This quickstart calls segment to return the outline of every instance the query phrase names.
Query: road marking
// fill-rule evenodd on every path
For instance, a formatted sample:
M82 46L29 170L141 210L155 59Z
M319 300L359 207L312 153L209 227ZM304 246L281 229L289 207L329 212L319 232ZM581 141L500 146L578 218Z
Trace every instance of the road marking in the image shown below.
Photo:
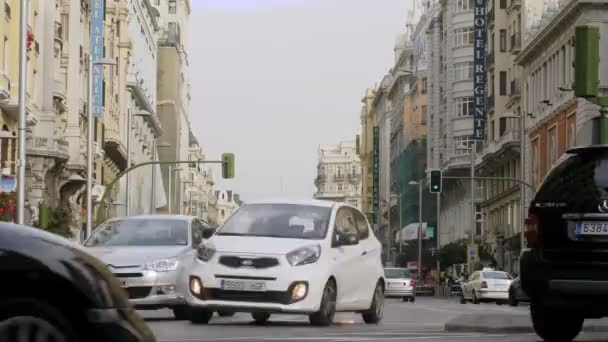
M470 338L478 339L481 338L494 338L520 336L530 336L534 334L452 334L431 334L428 336L412 336L407 333L402 333L403 336L382 337L381 333L376 336L360 336L340 337L336 335L310 336L296 337L251 336L243 337L221 337L189 339L172 339L158 340L161 342L194 342L217 341L304 341L333 341L337 342L344 341L373 341L378 340L382 341L397 340L401 341L405 340L409 341L422 340L438 340Z

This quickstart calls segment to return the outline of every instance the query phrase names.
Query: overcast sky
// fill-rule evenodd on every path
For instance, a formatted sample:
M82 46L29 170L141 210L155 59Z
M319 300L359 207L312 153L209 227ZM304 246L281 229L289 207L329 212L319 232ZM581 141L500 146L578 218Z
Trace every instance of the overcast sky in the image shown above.
M244 201L273 197L312 198L315 181L318 145L334 144L345 139L353 139L360 123L361 99L366 88L378 82L391 65L396 34L404 29L409 0L191 0L194 7L191 19L190 42L193 129L209 158L218 158L223 151L236 153L236 180L221 181L219 169L215 172L217 185L241 194Z

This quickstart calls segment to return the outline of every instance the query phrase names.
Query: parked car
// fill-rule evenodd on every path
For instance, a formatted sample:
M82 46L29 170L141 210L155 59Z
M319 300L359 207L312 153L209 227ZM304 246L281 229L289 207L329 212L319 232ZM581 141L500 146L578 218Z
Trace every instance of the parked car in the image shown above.
M82 341L155 342L155 337L130 304L118 281L99 260L90 255L78 245L60 237L37 229L24 226L1 223L0 228L0 308L0 341L16 341L15 330L30 337L32 341L55 341L78 342Z
M120 281L133 305L139 310L151 310L165 308L172 309L176 319L183 320L188 318L188 309L185 297L187 290L187 276L184 272L193 261L199 244L214 232L205 222L191 216L171 215L144 215L109 220L95 229L91 236L84 244L88 251L103 261Z
M272 313L307 314L312 325L324 326L331 325L336 311L360 312L366 323L377 323L382 319L384 299L385 281L381 258L381 245L371 229L364 215L357 209L347 205L323 201L286 201L282 202L261 202L242 205L198 251L198 256L190 272L190 294L187 299L191 307L191 322L205 324L211 319L213 310L230 310L238 312L251 312L255 323L262 324L268 321Z
M521 302L529 302L529 298L523 290L521 286L520 278L516 277L511 283L511 284L509 288L509 305L512 306L517 306Z
M385 278L387 283L385 293L385 297L401 297L404 302L406 301L413 302L415 301L415 281L412 277L408 269L402 268L385 268L384 270Z
M473 272L467 282L463 283L462 288L461 304L466 304L468 300L478 305L481 302L494 302L500 305L508 301L508 291L512 278L507 272L493 270L487 268L480 271Z
M549 172L531 202L525 232L528 248L523 250L520 265L522 287L531 300L531 314L534 328L539 336L548 341L571 341L581 332L584 319L608 317L608 231L608 145L575 148L568 151Z

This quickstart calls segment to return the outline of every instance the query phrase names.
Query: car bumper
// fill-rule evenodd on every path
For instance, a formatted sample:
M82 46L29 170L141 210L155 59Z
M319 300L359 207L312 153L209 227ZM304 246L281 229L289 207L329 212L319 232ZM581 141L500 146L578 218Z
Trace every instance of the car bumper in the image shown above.
M483 290L479 291L479 299L482 300L508 300L509 298L508 291L486 291Z
M213 262L207 263L196 260L190 272L191 276L200 279L203 289L200 295L194 295L191 290L186 297L188 304L193 307L206 308L213 310L226 309L239 312L269 312L303 314L310 314L319 310L324 287L330 277L325 269L320 269L318 264L294 267L284 264L266 269L230 268ZM265 281L265 291L258 292L250 291L229 291L221 289L221 279L257 281ZM307 284L307 293L301 300L292 300L293 287L299 283Z
M183 290L179 291L176 285L178 272L174 271L164 272L144 271L138 270L127 270L131 273L115 273L121 283L127 292L130 303L138 309L153 309L178 306L187 304ZM141 276L127 276L125 275L141 274Z
M107 341L120 342L156 342L156 338L140 316L132 309L94 309L87 312L87 320L89 324L88 335L87 339L94 342L103 342Z
M385 293L385 297L411 297L416 296L412 287L390 287L390 286L386 288Z
M608 308L605 304L608 300L608 265L603 263L565 263L548 260L542 256L542 251L535 249L523 251L520 263L522 288L529 297L532 303L542 304L550 307L576 310L585 312L585 316L590 318L608 315Z

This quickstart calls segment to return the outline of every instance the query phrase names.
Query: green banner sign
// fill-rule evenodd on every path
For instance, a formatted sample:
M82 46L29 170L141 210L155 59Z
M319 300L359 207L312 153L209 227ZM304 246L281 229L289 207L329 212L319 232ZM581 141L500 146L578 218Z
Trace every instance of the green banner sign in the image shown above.
M378 216L380 213L379 185L379 127L373 127L373 223L376 224L378 223Z

